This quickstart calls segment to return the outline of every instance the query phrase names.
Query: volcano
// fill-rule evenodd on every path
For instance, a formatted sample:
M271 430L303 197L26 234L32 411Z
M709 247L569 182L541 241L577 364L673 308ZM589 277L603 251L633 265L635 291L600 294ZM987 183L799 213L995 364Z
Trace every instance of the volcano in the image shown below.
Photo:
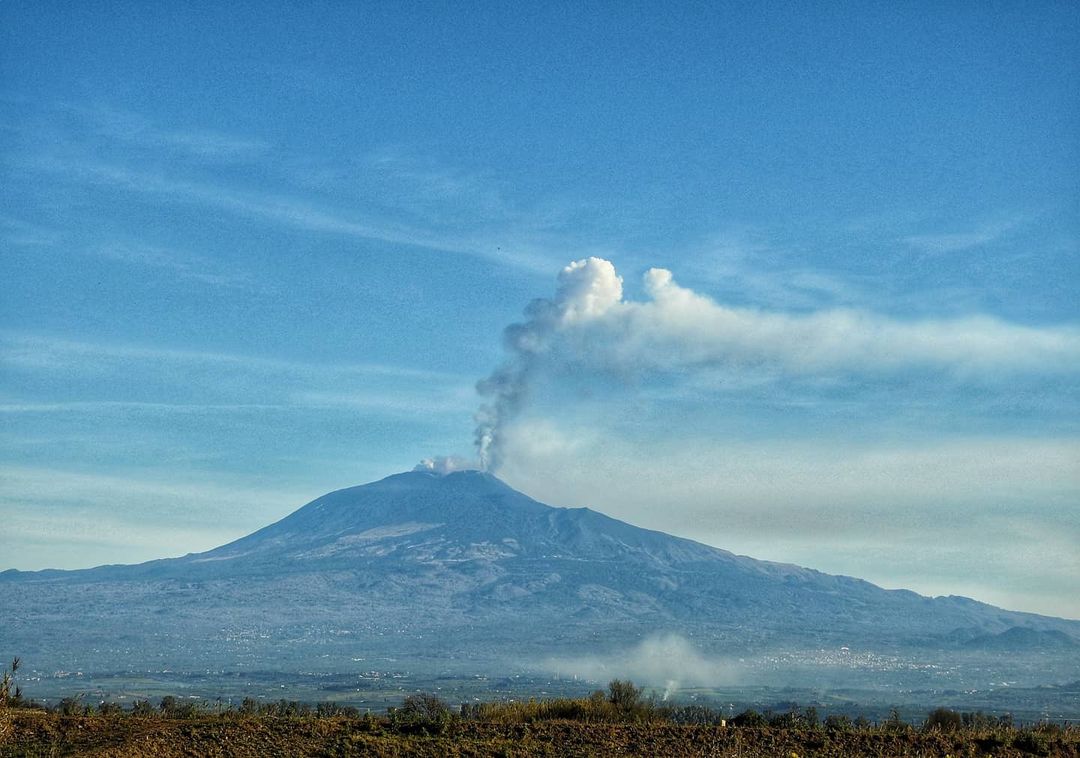
M913 650L963 650L993 642L999 652L1016 640L1027 653L1043 639L1059 649L1080 641L1080 622L1004 610L962 597L925 597L906 590L886 590L862 580L741 556L683 538L639 528L586 508L559 508L537 502L486 473L413 471L324 495L270 526L208 552L134 565L114 565L76 571L3 572L0 587L12 612L0 634L0 647L63 669L169 666L174 669L332 667L375 654L422 666L425 660L494 670L504 663L632 645L656 633L679 634L704 650L738 651L742 656L774 650L863 649L893 654Z

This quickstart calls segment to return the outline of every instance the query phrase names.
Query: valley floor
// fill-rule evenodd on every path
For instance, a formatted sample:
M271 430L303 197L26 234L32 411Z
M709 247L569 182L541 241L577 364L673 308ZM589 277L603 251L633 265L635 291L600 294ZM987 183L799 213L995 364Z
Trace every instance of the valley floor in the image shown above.
M434 727L394 727L382 718L205 716L193 719L120 716L61 716L52 712L0 710L0 757L29 756L86 756L126 758L188 756L262 758L266 756L414 756L438 758L498 756L530 758L534 756L714 756L718 758L883 756L974 756L1079 758L1080 732L1073 727L1048 733L1010 729L987 732L972 731L948 734L910 730L899 733L871 729L832 733L816 730L652 724L606 724L554 721L520 724L499 724L460 720Z

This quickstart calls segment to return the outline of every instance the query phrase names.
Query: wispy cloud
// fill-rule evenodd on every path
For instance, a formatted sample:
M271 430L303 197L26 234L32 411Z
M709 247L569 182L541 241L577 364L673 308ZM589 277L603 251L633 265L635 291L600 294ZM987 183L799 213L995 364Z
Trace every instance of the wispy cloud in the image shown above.
M0 402L0 414L53 414L138 415L291 414L315 411L336 411L404 418L419 418L435 415L458 415L467 420L474 408L474 378L450 373L378 364L317 364L233 354L82 342L0 331L0 366L5 366L9 385L24 388L10 391L6 402ZM73 376L94 378L97 397L37 401L33 387L46 377L48 384ZM75 383L68 390L79 393L81 384Z
M1002 270L1008 270L1010 279L1021 274L1032 250L1000 249L985 263L970 256L953 256L947 262L942 255L999 243L1012 243L1014 234L1035 217L1031 214L1002 212L992 219L976 223L962 221L951 225L959 231L910 233L911 228L933 228L936 220L914 214L865 219L852 224L828 226L823 231L811 226L805 238L775 238L768 229L734 225L716 232L684 252L686 263L680 262L680 277L729 302L789 310L804 310L838 307L882 309L892 313L962 313L983 309L998 285Z
M89 256L135 266L166 271L181 279L215 287L239 289L266 290L266 283L256 283L250 275L208 257L171 248L128 240L113 240L89 243L57 230L8 216L0 216L0 237L10 245L25 248L42 248Z
M20 135L20 149L5 156L10 167L29 173L44 173L69 183L112 187L128 192L155 196L164 201L199 205L291 228L473 257L534 273L549 274L553 267L551 228L567 220L553 209L517 209L506 200L493 176L410 157L406 151L388 148L357 159L342 155L334 165L323 165L311 157L283 151L263 140L205 130L166 128L138 114L101 108L33 103L27 107L38 115L15 120L10 128ZM251 171L232 171L227 164L258 162L258 190L251 185ZM213 179L207 179L208 170L216 168Z
M1080 603L1068 601L1080 560L1080 515L1075 506L1080 496L1080 438L1008 435L990 437L942 436L930 430L917 439L895 440L888 432L816 431L811 438L733 439L704 422L692 430L666 415L639 428L635 439L609 427L624 408L610 409L600 417L529 420L518 424L508 433L506 463L500 474L512 485L545 502L569 506L588 506L644 527L659 529L754 557L789 562L930 593L965 593L1007 607L1053 614L1080 614ZM1026 587L1048 591L1043 600L1025 594Z
M262 487L219 474L215 484L183 480L151 470L107 474L89 473L53 467L33 467L5 464L0 484L0 510L6 523L0 542L6 568L37 569L50 567L75 568L91 566L98 555L100 562L114 562L121 556L126 560L145 560L207 549L237 537L282 516L321 493L304 490ZM58 541L79 546L74 558L57 564L55 557L44 563L38 554L42 545L55 545Z
M68 102L54 105L55 110L76 118L89 132L105 139L122 142L151 149L165 149L187 154L194 157L219 161L228 161L260 159L273 149L272 143L260 138L244 137L200 128L188 129L166 128L139 113L100 106L87 107Z
M0 216L0 235L7 244L19 247L48 247L54 245L62 238L62 234L57 230L9 216Z
M67 416L80 413L99 415L111 413L137 413L159 415L198 415L232 413L247 414L253 412L292 412L318 410L356 411L398 416L425 417L441 414L452 414L467 418L475 407L475 399L471 386L465 385L456 391L408 392L356 392L349 394L322 392L301 392L290 394L286 403L176 403L102 400L97 401L41 402L0 402L0 415L62 414Z
M470 382L451 389L428 388L421 392L400 390L374 393L370 392L339 393L335 392L305 392L294 395L294 401L312 407L360 410L374 410L419 416L446 413L468 417L475 408L475 390Z
M402 146L384 145L363 157L359 163L341 176L342 181L354 183L373 183L396 195L399 200L407 200L409 204L418 204L438 218L443 218L448 206L469 209L471 218L481 222L483 218L514 216L497 177L489 171L469 170L459 166L454 166L420 155Z
M550 274L553 259L530 245L510 242L514 238L508 234L505 247L495 238L475 238L466 233L428 230L386 220L364 217L294 196L267 193L206 183L173 179L164 175L134 170L122 166L92 162L77 163L69 160L43 159L36 163L37 168L74 180L110 185L141 194L153 194L170 201L200 204L306 231L323 233L465 255L516 267L534 273Z
M939 254L963 251L991 244L999 240L1028 220L1022 217L1010 217L982 223L972 228L949 232L911 235L904 238L904 242L911 246L932 254Z
M669 420L664 418L643 423L635 435L619 434L614 421L566 417L522 421L508 432L505 477L557 502L595 502L654 525L667 515L655 509L660 502L690 507L671 517L692 529L706 528L695 519L715 510L718 526L770 532L826 533L848 523L849 534L862 529L871 534L881 528L883 515L893 516L892 526L910 525L940 509L955 509L947 515L960 520L971 513L1024 502L1031 508L1068 514L1075 527L1080 529L1080 515L1071 507L1080 491L1080 438L1012 435L980 436L942 435L933 431L900 440L889 436L853 439L849 430L826 430L807 439L793 436L737 438L709 433L709 429L680 427L679 437L655 436L655 427Z
M125 263L168 271L180 278L218 287L235 288L254 288L254 283L249 275L227 271L220 263L205 257L156 246L123 242L112 242L86 248L89 253L98 257ZM260 290L265 285L259 285Z
M132 508L135 516L149 520L170 512L174 517L185 516L196 521L201 519L200 513L187 513L194 504L197 511L222 515L236 512L219 510L218 504L225 502L244 505L248 511L272 504L279 508L295 507L312 493L254 487L248 482L235 481L230 485L223 483L230 477L220 476L214 484L180 479L150 470L144 470L127 475L118 473L102 474L51 467L5 465L1 493L5 499L44 508L51 504L72 502L72 493L78 493L74 500L87 504L101 504L105 502Z
M706 240L694 246L680 272L689 279L707 286L710 291L732 301L768 307L796 310L834 306L866 305L880 299L880 293L875 293L880 284L864 275L860 276L850 271L832 270L821 265L807 266L805 251L791 245L772 241L764 231L744 227L727 229L713 234Z
M100 362L105 363L139 360L155 363L198 365L202 364L273 371L309 377L373 376L443 382L460 382L468 378L458 374L374 363L334 364L308 363L251 355L72 340L47 336L0 330L0 360L12 366L61 369Z
M237 411L258 411L287 409L292 406L281 404L241 403L168 403L117 401L73 401L44 403L24 402L12 402L0 403L0 414L47 414L52 413L67 414L81 412L98 413L104 411L140 411L154 413L168 413L195 414Z

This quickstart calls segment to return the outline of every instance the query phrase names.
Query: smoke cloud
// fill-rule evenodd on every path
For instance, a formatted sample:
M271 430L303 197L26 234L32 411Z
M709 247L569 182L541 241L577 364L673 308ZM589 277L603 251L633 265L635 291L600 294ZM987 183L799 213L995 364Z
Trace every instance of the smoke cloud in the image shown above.
M424 458L414 467L413 471L425 471L444 475L458 471L474 470L479 467L477 462L458 456L436 456L431 458Z
M682 687L713 687L729 685L745 680L745 666L735 661L705 655L683 636L676 634L660 634L648 638L633 647L603 655L549 659L542 665L541 669L564 676L574 675L587 680L603 682L616 678L630 679L640 685L664 688L663 700L667 700Z
M525 310L527 321L507 327L504 334L504 346L511 355L510 359L477 385L480 394L492 400L481 407L476 416L477 425L475 442L481 467L492 472L502 463L502 432L504 425L520 412L527 401L531 377L546 361L556 339L567 330L596 321L622 302L622 281L611 262L594 257L569 263L558 275L558 284L554 299L535 299Z
M670 270L654 268L644 274L645 301L623 300L623 281L610 261L593 257L569 263L559 274L554 298L533 300L525 310L526 321L508 326L503 336L508 359L477 387L486 400L476 415L475 441L481 468L497 470L503 461L506 426L526 408L534 381L543 372L559 371L581 375L606 373L617 375L721 369L770 377L886 376L920 371L965 382L986 382L1023 373L1074 374L1080 371L1080 329L1074 326L1030 327L983 315L959 318L907 320L855 309L835 309L802 314L729 307L677 284Z

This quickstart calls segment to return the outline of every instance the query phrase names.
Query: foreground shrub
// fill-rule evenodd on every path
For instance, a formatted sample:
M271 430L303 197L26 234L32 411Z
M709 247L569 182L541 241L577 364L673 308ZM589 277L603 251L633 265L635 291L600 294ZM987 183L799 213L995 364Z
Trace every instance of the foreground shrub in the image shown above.
M69 696L60 700L55 709L61 716L77 716L88 715L92 713L93 709L82 701L81 696Z
M618 717L616 711L600 692L600 697L578 698L579 699L561 698L540 701L534 700L525 701L466 704L462 705L461 712L462 717L471 720L500 723L529 723L554 720L563 720L598 723L615 721Z
M391 726L399 731L408 733L415 732L430 734L442 734L454 717L446 703L433 694L422 693L405 697L400 707L388 709L387 716Z
M1046 733L1035 730L1025 730L1015 736L1012 742L1012 746L1024 752L1036 755L1049 755L1050 739Z
M902 718L897 708L892 708L889 718L882 723L882 728L889 732L897 734L904 734L913 731L913 727Z
M130 712L131 715L139 717L147 717L155 714L155 709L148 700L135 700L132 704Z
M710 719L709 723L718 723L720 716L699 706L687 706L683 709L657 705L654 701L643 697L642 690L629 681L615 680L609 684L607 693L598 689L586 698L561 698L540 700L463 704L460 712L463 719L501 723L529 723L553 720L565 720L592 723L644 723L663 722L680 723L675 719L682 719L682 723L701 723L693 719Z
M433 721L444 721L450 719L451 713L447 704L435 695L424 693L406 696L401 706L396 712L400 718Z
M673 724L686 725L715 726L722 725L726 723L722 713L706 706L700 705L684 705L680 706L669 706L658 708L657 714Z
M928 731L935 730L943 732L950 732L957 731L965 725L965 721L961 714L946 708L937 708L929 714L924 724L924 730Z
M15 682L15 675L20 667L22 660L18 657L14 657L8 667L0 677L0 707L21 707L25 705L21 689Z
M320 717L347 717L354 718L359 717L359 710L351 706L345 706L331 702L319 702L315 708L315 714Z
M855 726L849 716L842 714L829 714L824 721L824 726L827 731L835 733L839 733L851 731Z
M630 681L617 679L610 682L608 686L608 700L617 710L623 713L631 713L641 705L642 691Z
M102 716L110 717L114 717L123 715L124 711L121 705L115 702L101 701L97 708L97 713Z
M768 726L769 722L765 716L753 709L749 709L737 715L731 719L730 724L737 727L744 728L758 728Z
M767 713L765 717L770 727L782 729L817 729L820 725L819 717L815 708L809 707L800 711L796 706L787 711L779 714Z
M159 705L159 710L161 714L167 718L176 719L190 719L202 715L203 711L199 704L191 701L184 701L180 700L174 696L169 695L162 698Z

